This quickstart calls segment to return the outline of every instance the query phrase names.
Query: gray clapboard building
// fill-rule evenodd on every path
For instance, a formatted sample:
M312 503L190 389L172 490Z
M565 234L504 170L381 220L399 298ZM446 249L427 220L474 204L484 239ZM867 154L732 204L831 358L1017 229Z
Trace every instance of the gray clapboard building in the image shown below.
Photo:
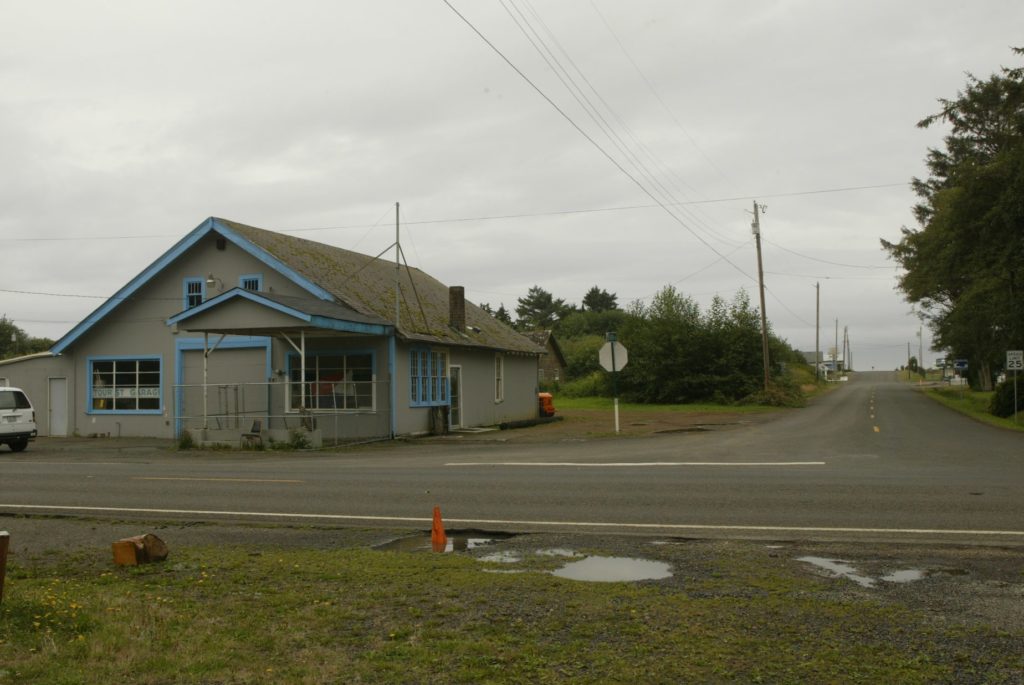
M2 362L0 376L28 391L35 405L41 435L181 436L185 430L198 440L234 440L254 430L263 437L284 440L300 430L314 443L397 436L531 419L537 415L538 360L543 349L465 299L462 287L448 287L422 271L335 247L218 218L208 218L60 339L49 352Z

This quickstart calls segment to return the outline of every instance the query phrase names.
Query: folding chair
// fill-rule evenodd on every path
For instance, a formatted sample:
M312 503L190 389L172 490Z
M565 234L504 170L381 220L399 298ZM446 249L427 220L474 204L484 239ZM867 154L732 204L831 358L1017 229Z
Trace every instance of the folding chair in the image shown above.
M240 437L240 449L247 445L252 446L258 443L259 447L263 448L262 431L262 423L261 419L254 419L252 426L248 432L243 432Z

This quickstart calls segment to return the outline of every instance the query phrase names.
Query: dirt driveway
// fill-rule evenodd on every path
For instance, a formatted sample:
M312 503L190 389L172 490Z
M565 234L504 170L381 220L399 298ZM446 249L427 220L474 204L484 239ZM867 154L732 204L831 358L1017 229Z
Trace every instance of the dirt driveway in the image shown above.
M587 440L616 436L613 409L571 409L557 412L554 421L531 426L505 429L475 429L456 431L441 439L472 441L494 441L524 443L544 443ZM787 410L762 409L753 411L726 411L692 412L661 409L643 410L642 409L620 409L620 437L637 437L669 433L731 430L765 422L783 415Z

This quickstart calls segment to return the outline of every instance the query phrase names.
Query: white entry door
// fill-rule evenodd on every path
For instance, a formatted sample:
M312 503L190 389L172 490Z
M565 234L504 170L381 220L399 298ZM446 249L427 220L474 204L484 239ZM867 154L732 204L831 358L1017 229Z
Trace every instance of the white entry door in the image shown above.
M67 437L68 431L67 378L49 378L48 416L49 420L48 430L51 437Z

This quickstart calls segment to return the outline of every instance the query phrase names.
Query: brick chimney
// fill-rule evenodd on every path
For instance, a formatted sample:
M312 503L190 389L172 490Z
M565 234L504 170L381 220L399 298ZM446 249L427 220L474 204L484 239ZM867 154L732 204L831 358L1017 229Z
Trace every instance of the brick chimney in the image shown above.
M461 333L465 333L466 323L465 295L463 286L449 286L449 323L452 328Z

